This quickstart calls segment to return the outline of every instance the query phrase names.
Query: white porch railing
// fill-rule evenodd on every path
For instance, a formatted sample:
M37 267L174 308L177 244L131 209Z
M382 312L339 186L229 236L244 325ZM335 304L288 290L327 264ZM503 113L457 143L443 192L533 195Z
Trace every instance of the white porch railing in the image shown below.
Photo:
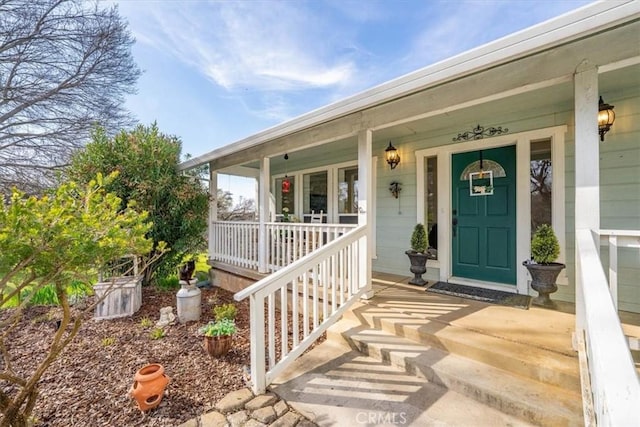
M365 272L359 271L365 263L360 263L360 250L367 247L366 226L361 226L239 292L234 297L237 302L250 297L251 363L251 375L253 391L257 394L263 393L278 374L300 355L360 297L368 288ZM279 305L280 315L276 316L276 305ZM276 348L278 340L280 349Z
M615 426L640 425L640 412L637 407L640 400L640 383L618 315L612 294L609 289L596 244L600 237L588 230L576 230L576 344L579 350L586 425ZM604 234L621 236L622 231L614 233L603 231ZM615 244L609 252L618 252ZM609 256L617 257L617 253Z
M267 248L266 258L269 271L274 272L334 240L356 227L356 225L348 224L322 224L273 222L266 224ZM211 224L213 231L213 238L211 254L212 259L243 268L258 269L258 248L259 222L240 222L216 221Z
M211 224L212 229L210 247L210 256L214 260L239 267L258 270L258 222L250 222L214 221Z
M276 271L286 266L343 235L358 226L354 224L325 224L293 223L275 222L273 223L267 223L267 235L269 240L267 244L267 252L268 267L271 272Z
M600 239L600 243L609 246L609 287L616 310L618 306L618 248L631 248L640 249L640 231L632 230L599 230Z

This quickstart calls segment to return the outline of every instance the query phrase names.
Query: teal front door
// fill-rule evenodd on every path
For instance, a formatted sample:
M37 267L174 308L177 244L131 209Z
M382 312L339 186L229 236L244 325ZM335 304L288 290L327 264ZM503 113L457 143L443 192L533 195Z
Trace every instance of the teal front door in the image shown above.
M492 149L456 154L452 155L452 270L453 276L467 279L494 282L512 285L516 283L516 146L508 146Z

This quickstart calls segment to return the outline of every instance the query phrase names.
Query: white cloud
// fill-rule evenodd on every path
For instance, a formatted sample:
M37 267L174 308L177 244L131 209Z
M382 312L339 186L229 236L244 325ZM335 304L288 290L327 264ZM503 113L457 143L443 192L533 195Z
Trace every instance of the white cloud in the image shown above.
M288 90L315 87L327 87L343 85L351 80L356 72L356 66L347 55L335 56L325 42L321 34L328 30L300 3L288 2L218 2L212 3L190 2L150 3L121 3L121 7L128 15L138 42L149 45L161 52L167 53L194 67L218 85L228 89Z

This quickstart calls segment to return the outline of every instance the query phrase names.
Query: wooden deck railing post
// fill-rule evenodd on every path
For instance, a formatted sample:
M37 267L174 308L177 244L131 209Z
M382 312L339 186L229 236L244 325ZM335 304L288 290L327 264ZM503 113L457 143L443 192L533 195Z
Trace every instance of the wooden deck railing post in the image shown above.
M252 391L257 395L266 392L266 372L265 349L265 345L254 345L254 343L264 343L265 331L264 298L253 293L250 297L250 320L251 354L251 371Z

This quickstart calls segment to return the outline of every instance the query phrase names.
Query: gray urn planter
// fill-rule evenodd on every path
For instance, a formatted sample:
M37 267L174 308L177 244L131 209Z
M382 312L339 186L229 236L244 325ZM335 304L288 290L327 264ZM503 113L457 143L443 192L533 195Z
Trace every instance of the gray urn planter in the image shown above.
M532 278L531 287L538 292L538 296L532 300L533 304L552 308L555 307L555 303L550 299L549 294L557 291L556 280L561 270L565 268L564 264L559 263L539 264L535 264L525 261L523 264L528 270Z
M427 285L427 281L422 278L422 274L426 273L426 263L429 256L428 254L419 253L414 251L406 251L411 263L410 271L414 274L414 278L413 278L407 283L415 285L422 286Z

